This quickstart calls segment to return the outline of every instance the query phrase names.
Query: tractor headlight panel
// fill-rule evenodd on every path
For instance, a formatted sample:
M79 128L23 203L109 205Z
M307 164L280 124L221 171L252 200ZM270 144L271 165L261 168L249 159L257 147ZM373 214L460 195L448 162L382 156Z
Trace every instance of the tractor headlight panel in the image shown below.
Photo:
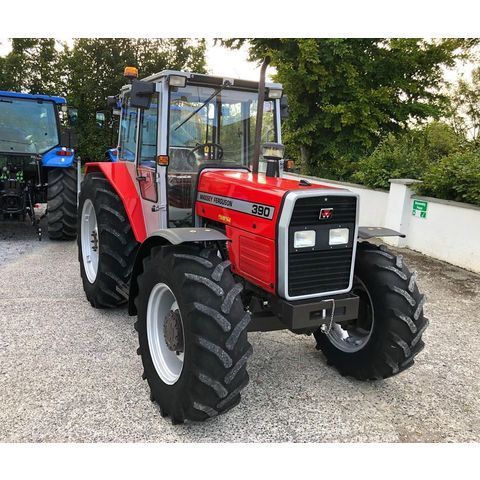
M339 245L348 244L349 240L349 229L347 228L337 228L335 229L330 229L329 234L329 245Z
M301 248L314 247L316 242L316 234L315 230L306 230L304 231L296 231L294 234L294 248Z

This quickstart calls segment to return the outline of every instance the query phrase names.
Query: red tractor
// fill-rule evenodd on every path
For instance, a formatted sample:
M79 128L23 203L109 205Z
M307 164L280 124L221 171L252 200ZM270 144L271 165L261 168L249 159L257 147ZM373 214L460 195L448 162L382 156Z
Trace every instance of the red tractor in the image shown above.
M115 307L128 303L129 314L137 316L138 348L153 401L158 402L162 416L170 416L173 423L207 420L236 406L248 381L247 362L253 351L246 332L287 329L295 333L313 335L328 364L336 367L341 374L363 380L387 378L409 368L424 345L421 337L428 323L423 314L424 299L402 257L364 240L376 236L400 235L384 228L363 228L358 225L359 197L346 189L329 187L301 179L284 179L279 166L283 151L280 124L285 111L281 84L265 83L265 62L258 82L166 70L142 80L132 79L114 100L121 108L120 131L115 162L87 163L79 201L79 258L84 289L92 307L101 308ZM266 173L259 173L259 164L266 165Z

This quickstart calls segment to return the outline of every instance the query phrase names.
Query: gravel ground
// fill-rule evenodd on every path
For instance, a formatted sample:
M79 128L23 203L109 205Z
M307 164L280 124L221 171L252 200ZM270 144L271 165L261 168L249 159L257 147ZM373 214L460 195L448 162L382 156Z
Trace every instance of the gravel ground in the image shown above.
M245 391L241 405L225 415L206 423L175 426L160 417L158 410L150 401L147 385L141 379L142 365L135 353L137 345L132 319L124 310L96 311L86 302L81 285L75 243L37 242L34 230L30 226L0 224L0 441L7 442L283 442L468 442L480 440L480 337L479 320L480 276L407 250L402 251L410 267L418 271L420 288L427 294L426 314L431 320L424 337L426 347L413 367L399 376L383 381L364 383L340 376L315 349L313 338L284 332L256 333L249 335L255 351L249 366L251 382Z

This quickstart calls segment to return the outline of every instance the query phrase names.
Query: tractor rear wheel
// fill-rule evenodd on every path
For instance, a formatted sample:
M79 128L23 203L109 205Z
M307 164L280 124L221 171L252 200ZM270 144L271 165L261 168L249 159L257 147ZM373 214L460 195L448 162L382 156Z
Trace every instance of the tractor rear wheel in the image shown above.
M383 246L378 246L365 242L358 244L353 290L360 298L359 314L357 319L343 324L333 324L331 330L325 334L320 329L314 334L317 341L317 349L322 350L329 364L335 366L342 375L348 375L361 380L386 378L397 374L414 364L414 357L425 347L421 337L428 324L428 320L424 317L423 308L425 298L419 291L415 281L417 275L411 274L406 266L401 255L397 256Z
M72 240L76 238L77 234L77 165L75 160L70 168L49 168L48 173L47 210L48 234L50 239L55 240Z
M248 383L249 379L246 369L246 363L253 350L247 339L247 327L251 317L244 309L240 296L243 286L235 281L229 269L230 261L221 261L216 250L193 246L163 247L153 247L149 257L144 260L143 272L138 279L139 293L135 301L138 312L138 319L135 325L139 338L139 349L144 369L143 378L147 380L151 391L151 399L159 404L162 417L170 416L173 424L182 423L186 420L203 421L229 410L240 402L240 393Z
M82 281L87 298L94 308L113 308L127 303L129 285L138 243L135 238L128 218L121 199L103 174L95 172L88 174L83 182L79 201L78 236L78 247Z

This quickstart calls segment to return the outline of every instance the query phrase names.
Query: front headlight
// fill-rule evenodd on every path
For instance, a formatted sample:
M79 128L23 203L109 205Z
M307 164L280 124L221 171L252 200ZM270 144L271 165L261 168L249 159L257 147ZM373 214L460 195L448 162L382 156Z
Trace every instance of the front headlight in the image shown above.
M337 245L348 244L349 240L349 229L347 228L338 228L336 229L330 229L329 234L329 245Z
M315 230L306 230L304 231L296 231L294 234L294 248L299 248L314 247L316 240L316 234Z

